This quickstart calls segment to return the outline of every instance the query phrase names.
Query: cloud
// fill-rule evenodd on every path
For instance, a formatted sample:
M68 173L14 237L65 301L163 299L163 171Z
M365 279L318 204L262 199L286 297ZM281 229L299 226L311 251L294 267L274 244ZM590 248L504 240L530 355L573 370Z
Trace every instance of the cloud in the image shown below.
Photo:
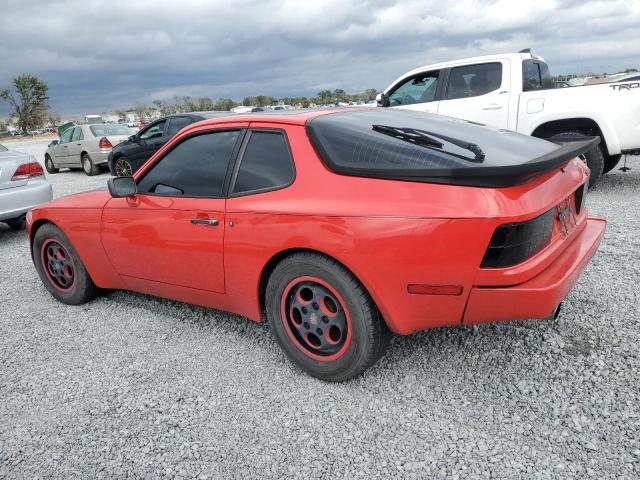
M240 0L234 2L181 0L145 2L81 0L31 2L4 0L0 22L0 85L7 85L13 76L27 72L37 75L49 83L51 106L64 113L101 111L183 94L239 98L248 95L314 95L320 89L342 88L348 91L360 91L372 87L382 89L401 73L421 65L470 56L520 50L528 46L547 59L554 73L610 71L638 65L640 42L635 41L640 27L640 6L637 0L599 1L554 0L518 1L505 0L444 2L433 0L405 1L379 0L274 1ZM0 113L6 113L6 105L0 105Z

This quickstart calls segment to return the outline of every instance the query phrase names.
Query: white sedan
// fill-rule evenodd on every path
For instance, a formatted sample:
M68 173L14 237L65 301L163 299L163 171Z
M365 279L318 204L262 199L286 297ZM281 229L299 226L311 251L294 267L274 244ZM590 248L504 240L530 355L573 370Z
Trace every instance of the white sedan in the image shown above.
M10 227L17 230L23 228L25 224L25 215L30 209L53 199L51 186L45 178L43 169L33 156L24 153L10 150L0 144L0 222L6 223Z
M127 126L120 124L86 124L68 128L62 134L59 141L55 140L50 143L45 154L45 166L48 173L57 173L61 167L74 168L82 168L87 175L96 175L99 171L101 166L107 166L108 157L113 147L119 143L128 139L135 132Z

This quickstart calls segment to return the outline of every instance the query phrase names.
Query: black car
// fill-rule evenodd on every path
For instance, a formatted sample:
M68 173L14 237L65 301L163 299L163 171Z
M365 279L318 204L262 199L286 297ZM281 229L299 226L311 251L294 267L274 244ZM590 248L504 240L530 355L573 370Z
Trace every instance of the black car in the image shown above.
M127 140L114 146L108 158L108 164L111 175L118 176L130 176L138 169L159 149L180 130L188 125L202 120L225 116L234 114L232 112L218 111L210 112L194 112L167 116L152 122Z

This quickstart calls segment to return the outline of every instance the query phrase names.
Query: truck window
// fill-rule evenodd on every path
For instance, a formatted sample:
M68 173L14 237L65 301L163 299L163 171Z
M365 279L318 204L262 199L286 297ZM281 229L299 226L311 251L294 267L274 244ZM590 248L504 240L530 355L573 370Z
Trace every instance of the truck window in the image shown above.
M439 75L438 71L421 74L410 78L396 87L389 97L389 106L409 105L419 103L425 103L433 101L435 98Z
M523 84L522 91L529 91L553 88L553 82L552 82L548 67L544 62L528 59L530 60L524 60L522 64L523 74Z
M449 75L446 92L445 99L453 99L466 98L484 95L499 88L502 82L502 64L498 62L488 63L464 66L452 68Z

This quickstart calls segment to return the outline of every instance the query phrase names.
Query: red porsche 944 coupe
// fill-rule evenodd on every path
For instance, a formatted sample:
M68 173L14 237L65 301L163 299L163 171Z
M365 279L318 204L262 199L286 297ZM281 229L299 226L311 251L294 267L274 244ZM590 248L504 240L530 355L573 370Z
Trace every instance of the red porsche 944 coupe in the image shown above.
M93 191L61 198L32 210L27 218L33 260L41 280L54 297L67 304L80 304L93 298L100 289L124 289L233 312L258 322L267 320L275 339L290 359L311 375L335 382L358 376L383 354L392 333L404 335L428 328L502 320L552 317L596 250L605 230L605 220L588 217L585 203L589 171L579 158L597 139L560 144L437 115L385 109L354 109L277 114L254 114L206 120L186 127L144 164L133 177L110 178L108 191Z

